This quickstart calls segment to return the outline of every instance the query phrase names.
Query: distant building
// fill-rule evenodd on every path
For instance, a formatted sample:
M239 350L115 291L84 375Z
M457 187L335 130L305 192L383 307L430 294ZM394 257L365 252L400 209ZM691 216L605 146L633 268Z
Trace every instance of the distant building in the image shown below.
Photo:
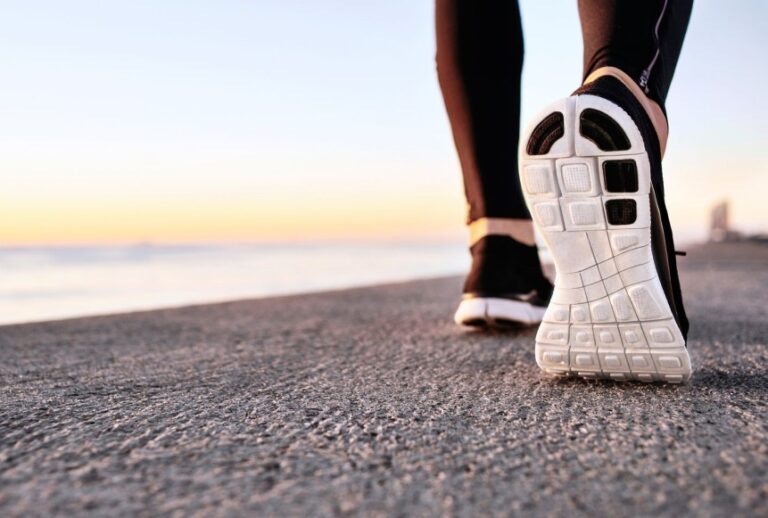
M729 214L729 204L726 200L713 207L711 213L710 242L724 242L747 241L768 244L768 234L764 233L759 233L746 235L741 232L730 229Z
M711 212L710 242L722 242L728 240L729 236L729 225L728 216L729 212L728 202L724 201L714 207Z

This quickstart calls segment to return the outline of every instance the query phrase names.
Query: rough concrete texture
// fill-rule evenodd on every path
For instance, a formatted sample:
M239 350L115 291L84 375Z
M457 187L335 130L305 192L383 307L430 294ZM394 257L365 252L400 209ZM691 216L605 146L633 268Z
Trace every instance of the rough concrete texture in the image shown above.
M700 248L681 262L692 327L690 345L697 372L689 387L548 379L539 374L532 355L534 330L501 333L463 332L450 322L461 286L458 277L345 291L0 328L0 515L142 514L379 515L635 515L768 516L768 248L749 244Z

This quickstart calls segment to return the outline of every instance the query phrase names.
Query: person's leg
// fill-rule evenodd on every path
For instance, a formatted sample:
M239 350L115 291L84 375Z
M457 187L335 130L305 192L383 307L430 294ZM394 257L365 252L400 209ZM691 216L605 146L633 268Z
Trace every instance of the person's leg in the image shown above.
M681 382L690 378L692 370L686 344L688 325L681 297L671 230L665 206L661 160L666 129L665 102L690 14L691 0L653 0L633 2L618 0L580 0L579 6L584 38L585 60L583 85L568 97L552 104L526 128L521 163L521 177L527 202L555 263L557 274L554 294L536 336L536 361L543 370L554 373L627 380Z
M523 220L527 233L524 240L532 240L533 235L530 219L518 182L517 148L519 138L521 77L523 61L523 39L520 15L516 0L436 0L437 67L438 76L461 165L468 208L468 224L483 218L517 220Z
M539 321L552 288L543 276L535 243L532 223L519 185L517 157L519 134L521 71L523 62L523 40L520 14L515 0L436 0L437 67L439 80L459 157L468 207L467 221L470 232L472 267L464 286L464 297L455 318L457 322L470 325L482 325L510 322L534 323Z
M665 104L691 15L693 0L649 0L641 2L625 2L618 0L578 0L584 46L584 58L583 79L586 84L606 75L611 75L622 81L633 93L644 106L657 132L663 154L666 144L668 131Z

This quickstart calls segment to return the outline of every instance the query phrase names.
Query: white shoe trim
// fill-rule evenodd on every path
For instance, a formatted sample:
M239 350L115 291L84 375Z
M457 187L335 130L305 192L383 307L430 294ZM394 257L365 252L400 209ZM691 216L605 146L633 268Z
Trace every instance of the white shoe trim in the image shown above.
M546 308L541 307L525 302L502 298L482 297L463 299L454 316L455 322L460 325L470 325L481 322L490 327L502 327L507 326L511 323L518 323L522 325L535 325L542 321Z

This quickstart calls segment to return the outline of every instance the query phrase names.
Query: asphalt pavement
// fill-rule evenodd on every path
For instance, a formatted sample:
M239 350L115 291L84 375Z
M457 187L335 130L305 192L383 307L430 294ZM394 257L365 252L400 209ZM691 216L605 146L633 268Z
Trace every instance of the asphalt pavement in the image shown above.
M533 329L504 332L466 332L451 322L462 280L455 277L340 291L55 322L0 327L0 516L95 515L241 515L282 516L379 515L412 516L452 515L645 516L768 516L768 245L736 244L698 247L680 262L691 326L689 346L696 371L691 384L684 386L551 379L541 375L533 360Z

